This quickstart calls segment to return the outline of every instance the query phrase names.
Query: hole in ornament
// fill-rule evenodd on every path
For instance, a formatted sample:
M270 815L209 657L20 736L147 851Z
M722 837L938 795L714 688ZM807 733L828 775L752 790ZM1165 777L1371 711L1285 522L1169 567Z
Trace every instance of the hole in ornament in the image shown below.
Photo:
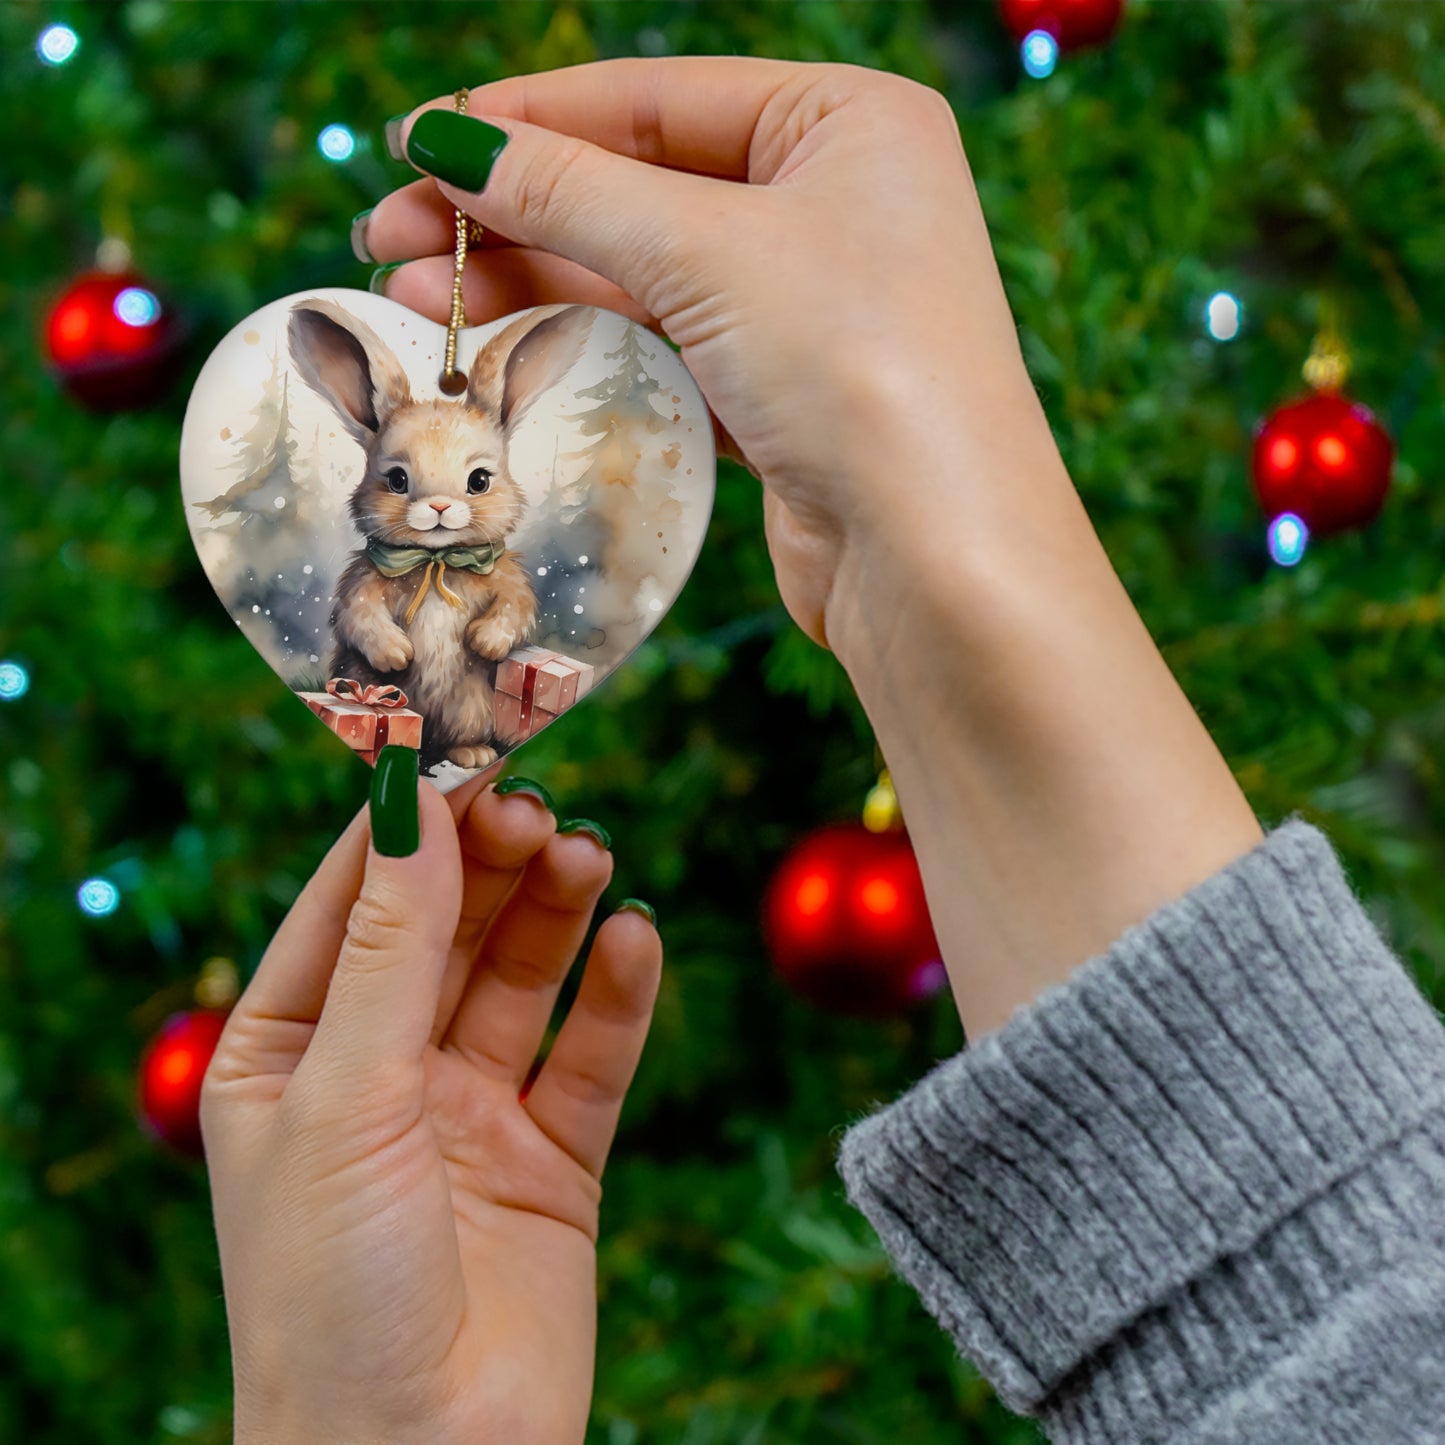
M467 383L465 374L456 370L448 372L443 372L440 377L438 383L439 388L444 395L451 396L456 396L465 391Z

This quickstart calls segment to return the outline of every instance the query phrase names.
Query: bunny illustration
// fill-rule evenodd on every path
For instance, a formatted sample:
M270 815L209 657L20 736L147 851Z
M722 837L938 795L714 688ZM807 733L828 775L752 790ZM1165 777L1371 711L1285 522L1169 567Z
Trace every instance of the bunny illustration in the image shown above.
M425 720L422 757L474 768L495 762L494 664L527 638L536 618L536 596L521 560L504 545L523 517L524 499L508 470L508 443L529 407L580 358L594 315L582 306L538 308L502 329L480 349L468 372L465 397L414 401L406 374L392 352L370 328L332 301L314 298L292 307L288 344L298 372L334 409L343 426L365 451L365 469L348 505L364 541L337 582L331 619L334 642L329 675L400 686Z

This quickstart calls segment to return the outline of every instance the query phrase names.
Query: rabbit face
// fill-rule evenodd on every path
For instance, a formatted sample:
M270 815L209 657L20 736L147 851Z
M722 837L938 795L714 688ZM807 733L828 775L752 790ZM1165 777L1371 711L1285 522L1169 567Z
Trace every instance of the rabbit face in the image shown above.
M367 468L350 501L351 514L363 535L393 545L445 548L501 543L520 521L524 502L507 469L507 447L516 426L534 402L580 358L595 314L584 306L547 307L524 314L487 340L471 363L464 401L414 401L407 375L391 351L371 329L332 300L318 297L292 307L288 342L299 374L331 405L344 428L365 450Z
M487 416L471 406L437 401L410 404L396 410L380 428L368 450L366 471L350 502L351 515L362 534L393 545L439 548L501 543L517 526L524 510L521 494L507 471L505 438Z

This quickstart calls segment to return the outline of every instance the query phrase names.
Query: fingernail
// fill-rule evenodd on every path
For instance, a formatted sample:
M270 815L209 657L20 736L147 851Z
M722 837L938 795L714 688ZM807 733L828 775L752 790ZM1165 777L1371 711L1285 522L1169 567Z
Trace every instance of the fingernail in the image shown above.
M385 123L384 136L387 151L394 160L401 161L405 160L402 142L402 128L409 112L389 118Z
M377 260L371 253L367 244L366 235L367 224L374 208L368 208L357 214L352 220L350 230L350 244L356 259L364 264L375 265Z
M373 844L379 854L390 857L405 857L415 853L419 847L418 754L415 749L389 745L382 748L373 772L370 794L370 816Z
M519 793L534 797L538 800L550 811L555 812L555 804L549 792L541 783L522 777L513 775L503 779L496 784L494 790L500 797Z
M371 293L384 296L386 292L386 284L390 274L400 267L405 262L396 262L383 265L374 270L368 284L368 288Z
M605 850L611 850L611 836L604 827L595 821L584 819L573 819L561 823L556 831L560 834L574 834L581 833L589 835Z
M469 192L480 192L485 186L494 164L509 139L505 132L486 122L446 110L432 109L422 113L413 125L406 142L406 158L417 167L443 181Z
M624 899L618 906L616 912L632 911L644 916L651 925L656 925L656 912L649 904L642 900L633 898Z

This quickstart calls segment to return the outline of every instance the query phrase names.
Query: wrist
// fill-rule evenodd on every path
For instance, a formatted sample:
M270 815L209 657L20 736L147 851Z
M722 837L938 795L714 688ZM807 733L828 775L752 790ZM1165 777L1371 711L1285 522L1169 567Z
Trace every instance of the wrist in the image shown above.
M826 616L828 639L853 680L889 764L919 860L938 937L968 1034L985 1032L1167 902L1171 902L1254 845L1261 831L1223 759L1166 666L1113 570L1049 438L1016 430L1003 446L968 448L966 465L933 474L960 479L955 503L905 511L845 544Z
M1100 565L1113 576L1068 474L1035 393L1012 392L987 399L988 424L925 425L917 416L905 416L901 436L879 426L871 453L877 458L852 485L858 502L842 532L835 571L824 614L827 642L862 692L879 671L892 675L891 648L905 639L986 652L1001 639L998 609L1019 587L1029 587L1045 559ZM962 413L958 403L933 405L934 418ZM889 398L876 398L880 413L889 411Z

